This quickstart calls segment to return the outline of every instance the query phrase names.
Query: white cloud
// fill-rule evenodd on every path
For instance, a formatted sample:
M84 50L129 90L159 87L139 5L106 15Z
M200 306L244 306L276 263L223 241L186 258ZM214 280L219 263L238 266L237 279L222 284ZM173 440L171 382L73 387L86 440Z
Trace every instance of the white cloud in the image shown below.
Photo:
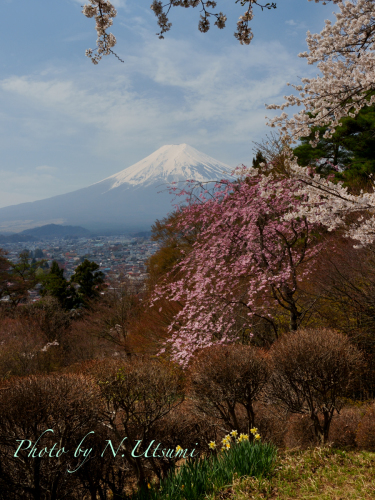
M0 81L0 90L23 99L23 105L28 105L39 111L30 126L35 127L35 121L43 128L43 121L39 115L51 113L64 124L62 132L68 135L76 133L77 128L85 126L95 129L101 140L100 147L126 140L132 141L141 134L161 136L163 131L167 136L177 127L181 130L194 127L221 130L224 135L241 123L236 140L242 140L252 131L264 127L265 103L279 101L287 80L292 80L298 64L283 48L281 44L275 43L255 47L250 57L235 48L226 50L223 54L213 58L209 52L198 54L192 61L191 54L193 47L185 42L170 40L157 48L153 42L149 42L135 55L129 56L126 61L127 77L121 76L118 69L111 79L106 78L105 86L99 78L95 85L83 74L68 79L28 76L16 76ZM66 127L66 118L71 125ZM233 141L229 134L226 140Z
M58 147L63 156L71 151L65 167L59 158L42 155L32 177L29 183L29 189L48 191L48 196L75 189L100 180L134 163L164 144L185 142L233 166L252 157L252 140L261 140L269 130L265 125L265 116L272 113L265 109L264 103L282 102L284 93L288 91L284 82L296 80L298 74L303 74L304 62L292 55L277 41L246 47L230 46L214 57L209 48L201 49L198 42L193 39L188 42L169 39L158 45L151 35L128 54L124 65L106 59L100 67L85 67L85 71L78 71L49 68L38 74L19 76L15 75L0 81L0 132L5 132L13 122L15 131L8 140L4 134L0 141L5 147L10 140L14 150L55 151ZM61 181L59 189L57 182L50 164L59 166ZM16 189L17 181L11 185Z
M289 26L294 28L297 30L306 30L307 28L307 26L305 22L301 21L296 21L292 19L290 20L285 21L285 24L289 25ZM297 31L292 31L293 34L297 34Z

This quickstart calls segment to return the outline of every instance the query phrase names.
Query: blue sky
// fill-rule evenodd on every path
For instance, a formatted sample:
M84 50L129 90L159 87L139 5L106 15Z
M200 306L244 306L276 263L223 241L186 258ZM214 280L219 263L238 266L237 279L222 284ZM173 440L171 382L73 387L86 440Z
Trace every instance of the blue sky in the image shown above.
M116 51L125 63L120 63L113 57L106 57L95 67L85 55L85 49L95 47L94 20L85 18L81 12L84 0L3 0L2 11L3 49L0 54L0 149L0 207L45 198L84 187L122 170L145 157L163 145L186 143L234 167L241 163L250 164L253 154L254 141L260 141L271 130L265 124L265 117L273 114L265 108L265 103L281 103L284 95L291 91L285 82L298 83L298 77L315 76L317 69L296 56L306 49L306 31L320 32L324 25L324 19L333 19L333 5L325 6L304 0L280 0L276 10L262 12L256 8L253 23L254 38L250 46L241 46L233 36L237 20L244 8L232 0L218 0L218 8L228 16L227 27L219 31L214 25L206 35L198 32L199 9L174 8L171 12L172 29L163 40L158 40L156 19L149 7L152 0L117 0L118 15L111 30L118 40Z

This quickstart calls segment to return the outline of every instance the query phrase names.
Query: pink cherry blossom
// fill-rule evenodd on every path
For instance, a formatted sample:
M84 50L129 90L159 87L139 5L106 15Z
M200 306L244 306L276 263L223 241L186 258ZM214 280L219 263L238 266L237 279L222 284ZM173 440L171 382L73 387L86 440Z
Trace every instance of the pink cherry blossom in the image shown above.
M179 302L184 305L169 327L172 357L184 366L197 349L220 343L232 342L245 330L250 328L255 317L271 324L277 336L277 323L270 313L279 305L290 315L290 329L296 329L304 317L305 311L298 305L296 297L300 282L308 273L322 245L316 242L312 232L321 225L317 220L310 224L306 216L290 218L287 214L297 212L303 200L300 196L302 184L294 179L276 179L271 175L258 174L253 176L248 176L235 183L227 181L217 182L211 192L201 185L190 184L190 204L181 210L182 215L177 230L187 233L199 226L199 235L190 252L184 255L171 274L179 270L181 278L171 281L168 276L154 291L153 305L162 297ZM205 200L201 201L197 188L205 192Z

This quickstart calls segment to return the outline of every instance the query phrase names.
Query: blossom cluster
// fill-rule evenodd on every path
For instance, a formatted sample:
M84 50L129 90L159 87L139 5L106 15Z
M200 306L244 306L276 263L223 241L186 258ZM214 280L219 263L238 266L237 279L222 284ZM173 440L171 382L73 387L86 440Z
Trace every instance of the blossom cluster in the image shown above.
M94 64L98 64L104 55L108 55L113 52L112 49L116 43L116 37L111 33L106 32L113 25L113 18L117 16L117 11L109 0L87 0L90 2L84 5L82 11L85 16L89 18L95 18L97 35L97 49L86 49L86 56L90 58Z
M164 38L163 34L170 30L172 25L169 21L168 14L171 8L179 6L184 8L201 6L201 12L204 13L200 15L200 19L198 26L199 31L204 33L208 31L210 27L210 23L209 18L212 16L216 18L215 24L219 29L223 29L225 26L227 18L222 12L217 13L209 12L207 9L216 7L217 2L213 0L171 0L165 5L159 0L153 0L151 7L157 19L158 25L161 29L158 35L160 39Z
M249 45L253 38L253 34L251 29L248 23L254 18L252 6L250 2L248 9L239 19L237 23L237 30L234 36L238 39L241 44Z
M298 55L305 58L310 65L316 63L321 74L314 78L302 78L302 85L292 85L299 95L285 96L285 101L282 105L271 104L267 109L283 109L296 105L305 107L291 118L284 112L269 122L270 126L280 127L281 133L293 140L310 135L310 126L328 126L324 135L327 139L333 135L342 118L348 116L355 117L362 107L375 104L375 53L375 0L355 0L344 2L339 0L334 2L339 6L339 12L334 14L336 18L336 22L332 24L330 20L325 20L325 26L320 34L307 33L307 42L309 51ZM311 144L316 145L319 138L319 131Z

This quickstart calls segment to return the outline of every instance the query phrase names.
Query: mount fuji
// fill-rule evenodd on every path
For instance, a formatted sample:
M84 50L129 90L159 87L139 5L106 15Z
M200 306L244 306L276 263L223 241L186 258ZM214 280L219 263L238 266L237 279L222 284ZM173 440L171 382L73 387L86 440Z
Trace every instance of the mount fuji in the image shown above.
M180 183L187 180L210 181L230 178L232 167L218 161L186 144L179 145L165 145L147 157L122 171L87 187L65 194L37 201L0 208L0 231L19 231L51 223L58 224L79 225L96 232L107 232L143 230L149 230L153 222L164 217L173 210L172 202L173 198L166 187L173 182Z

